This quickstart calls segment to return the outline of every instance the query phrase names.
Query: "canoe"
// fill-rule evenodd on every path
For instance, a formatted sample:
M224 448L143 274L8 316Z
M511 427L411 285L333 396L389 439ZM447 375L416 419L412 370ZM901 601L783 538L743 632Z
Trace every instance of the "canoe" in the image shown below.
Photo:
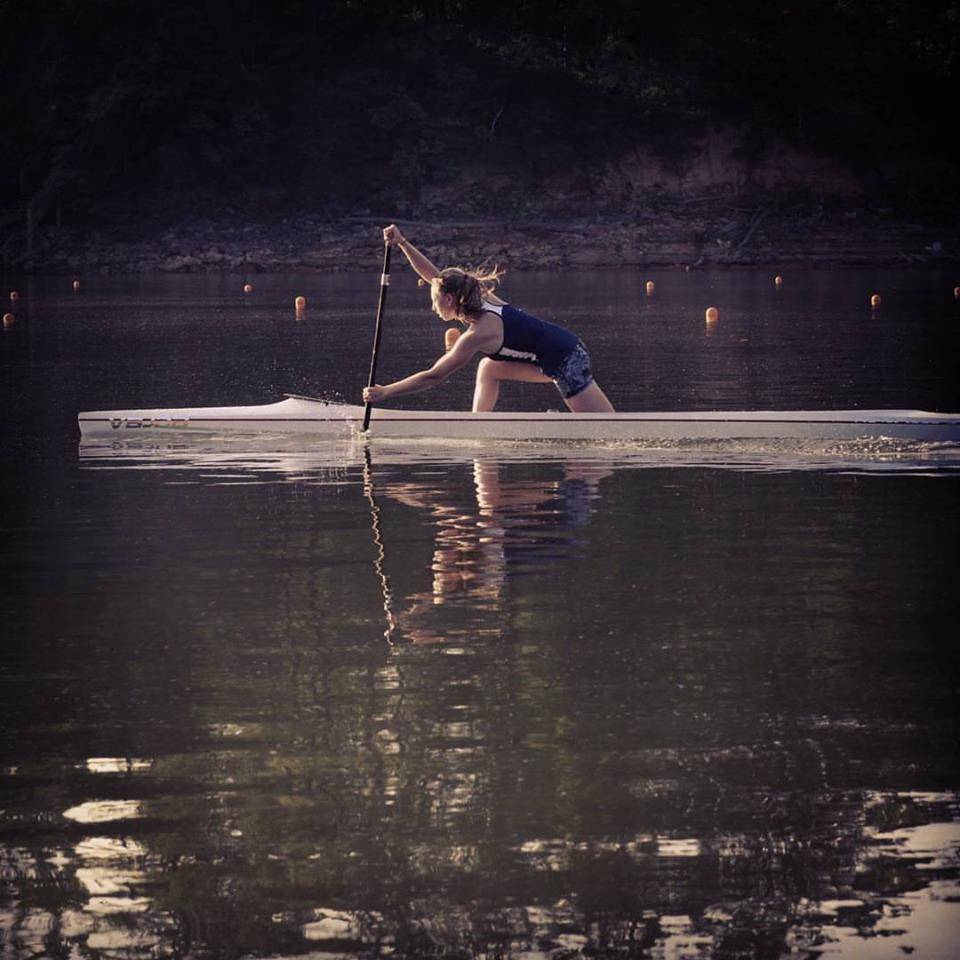
M467 440L551 440L602 441L783 438L839 439L881 437L926 441L960 441L960 414L902 410L648 412L589 413L551 412L538 413L508 412L411 411L379 407L374 409L369 434L374 437ZM78 420L82 436L131 435L132 431L210 433L298 433L330 438L347 438L360 432L364 407L287 394L280 402L254 406L141 409L80 412Z

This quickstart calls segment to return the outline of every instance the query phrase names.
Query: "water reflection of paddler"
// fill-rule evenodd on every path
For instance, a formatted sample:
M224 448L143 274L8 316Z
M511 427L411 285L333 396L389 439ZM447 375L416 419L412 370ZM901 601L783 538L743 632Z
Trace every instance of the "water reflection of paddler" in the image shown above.
M405 482L384 485L383 495L429 514L436 526L435 545L431 560L432 582L429 590L407 595L408 608L395 614L397 626L414 643L436 643L467 633L475 637L499 632L493 614L499 612L511 564L528 562L545 547L549 548L550 562L556 562L556 545L570 546L578 542L571 529L586 525L598 496L598 482L612 472L608 468L584 462L564 462L562 477L548 479L504 480L498 461L477 458L474 462L476 512L469 505L457 504L449 488L421 482ZM439 615L437 607L452 615L452 605L470 614L467 624L445 616L444 625L430 626L429 619Z
M385 496L429 515L436 528L430 566L432 577L430 589L409 594L405 597L406 608L394 612L396 624L410 642L422 644L443 642L462 627L447 618L443 627L433 626L430 621L438 615L435 608L446 607L445 614L450 614L453 606L465 608L473 616L480 611L488 614L499 609L504 574L502 549L499 542L502 535L489 536L471 504L458 503L448 488L421 482L401 482L384 485L382 491Z
M558 479L502 482L498 462L478 459L474 461L474 475L478 506L482 515L500 516L517 509L556 501L558 508L572 524L579 525L586 522L593 510L593 503L598 497L599 481L612 474L612 470L606 466L585 461L564 461L563 476Z

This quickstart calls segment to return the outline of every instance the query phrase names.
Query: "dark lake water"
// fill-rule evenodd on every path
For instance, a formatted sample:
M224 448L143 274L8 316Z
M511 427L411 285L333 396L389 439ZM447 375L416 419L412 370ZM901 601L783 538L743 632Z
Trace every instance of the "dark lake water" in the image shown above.
M135 442L79 447L78 409L270 402L286 391L357 400L367 369L379 270L360 275L257 277L247 298L237 277L87 278L75 296L68 277L5 281L20 291L13 325L0 335L2 512L0 548L0 957L623 958L951 958L960 939L960 660L957 623L960 449L900 442L613 445L327 443L276 438ZM778 292L767 272L509 275L504 292L530 311L566 321L589 343L599 381L619 409L851 408L960 409L960 305L951 295L958 278L939 272L793 272ZM397 271L388 304L381 381L421 368L442 348L442 329L406 271ZM408 405L465 408L472 394L472 370ZM560 408L553 388L511 386L501 393L501 408ZM302 320L293 315L296 294L310 302Z

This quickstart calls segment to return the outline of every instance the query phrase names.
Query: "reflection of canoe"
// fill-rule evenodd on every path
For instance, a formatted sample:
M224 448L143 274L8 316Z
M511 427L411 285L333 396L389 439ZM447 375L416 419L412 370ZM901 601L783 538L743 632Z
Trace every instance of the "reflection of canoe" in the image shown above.
M544 440L602 440L785 438L827 438L887 437L931 441L960 440L960 414L884 410L816 411L743 411L575 414L567 412L528 413L520 412L475 413L452 411L408 411L377 407L371 423L372 436L405 438L430 437L455 439ZM347 437L357 432L362 422L364 408L290 395L281 402L259 406L149 409L82 412L78 418L82 434L128 434L132 430L257 433L261 432L302 433L331 437Z

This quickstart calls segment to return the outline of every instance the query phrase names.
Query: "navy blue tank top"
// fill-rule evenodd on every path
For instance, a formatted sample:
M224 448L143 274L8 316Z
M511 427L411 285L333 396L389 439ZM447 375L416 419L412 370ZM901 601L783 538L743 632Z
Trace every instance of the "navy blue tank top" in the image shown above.
M503 342L497 352L489 355L492 359L536 364L548 376L555 375L563 361L580 342L574 334L559 325L539 319L509 304L499 305L484 302L484 309L499 315L502 321L504 334Z

